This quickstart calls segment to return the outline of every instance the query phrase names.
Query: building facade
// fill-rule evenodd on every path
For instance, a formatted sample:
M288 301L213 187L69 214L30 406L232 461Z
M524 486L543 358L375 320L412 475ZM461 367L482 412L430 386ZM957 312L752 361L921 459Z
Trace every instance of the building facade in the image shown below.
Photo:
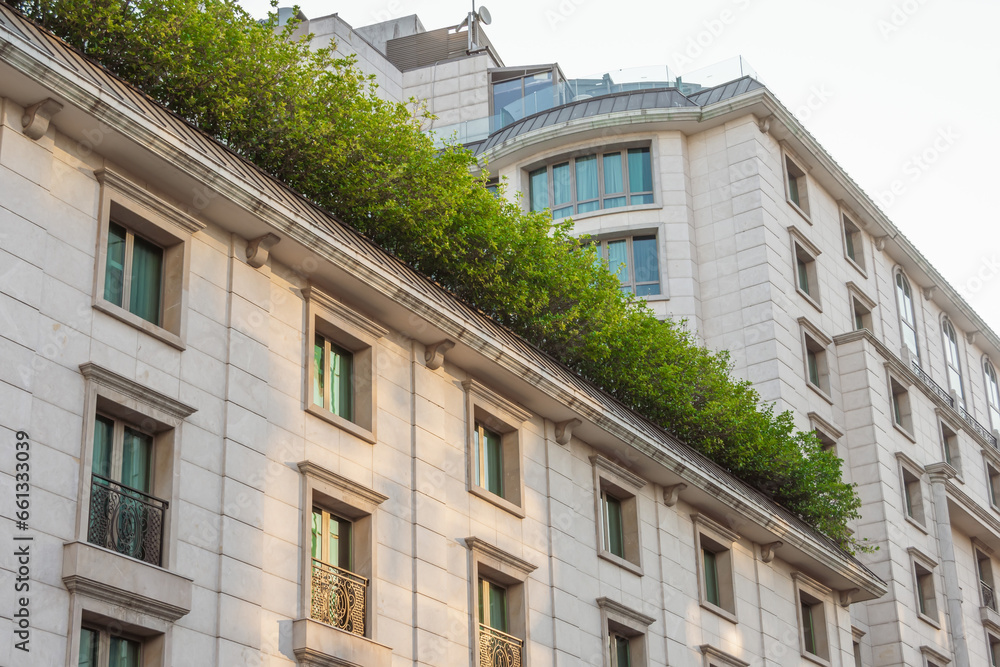
M505 66L475 22L468 52L444 52L442 33L409 33L412 17L379 26L380 35L394 34L384 48L358 54L366 70L388 69L403 91L399 99L420 98L438 118L429 128L468 145L510 197L531 210L549 209L555 218L572 217L577 232L592 237L625 289L642 296L659 316L681 319L709 348L730 351L737 376L751 380L763 399L791 412L800 428L813 431L844 460L845 479L856 484L864 507L855 534L879 549L861 559L890 586L885 597L851 606L857 665L1000 665L1000 618L993 586L1000 544L1000 397L996 368L1000 361L1000 339L772 94L752 76L742 59L712 71L712 77L674 77L663 68L567 80L558 65ZM307 25L322 44L328 33Z
M733 667L751 665L853 664L860 604L887 593L876 573L784 510L490 321L7 8L0 5L0 393L2 523L0 664L81 667L239 666L570 665ZM658 137L620 148L623 168L663 167ZM423 35L415 20L411 32L385 25L365 31L364 43ZM847 343L870 365L880 343L864 335ZM661 189L650 189L650 202L625 207L630 215L657 211ZM917 415L918 388L911 386L911 415ZM955 539L956 564L965 544Z

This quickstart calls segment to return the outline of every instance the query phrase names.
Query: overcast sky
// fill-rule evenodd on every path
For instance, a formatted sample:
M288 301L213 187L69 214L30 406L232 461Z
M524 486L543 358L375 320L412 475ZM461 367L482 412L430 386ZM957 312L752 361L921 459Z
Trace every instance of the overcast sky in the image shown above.
M569 78L623 68L664 63L677 73L690 72L742 54L766 84L915 245L999 334L1000 330L1000 226L995 208L1000 192L995 161L1000 155L1000 84L1000 42L995 34L1000 21L1000 2L990 0L842 0L838 2L804 2L800 0L731 0L657 3L632 0L485 0L494 22L485 30L507 66L558 62ZM461 22L472 3L449 0L353 0L346 2L303 0L300 7L311 18L337 13L354 28L415 13L429 30ZM258 17L268 10L267 0L243 0L243 6Z

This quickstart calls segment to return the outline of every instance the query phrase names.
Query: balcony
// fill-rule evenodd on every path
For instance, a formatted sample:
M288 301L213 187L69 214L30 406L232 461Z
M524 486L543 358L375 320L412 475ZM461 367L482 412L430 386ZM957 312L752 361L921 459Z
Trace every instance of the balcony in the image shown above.
M916 360L912 360L911 366L914 373L930 390L951 407L954 408L955 406L954 400L950 394L933 380L927 373L922 370Z
M997 438L985 427L978 422L975 418L963 408L959 407L958 411L963 420L981 437L991 444L995 448L1000 448L998 445Z
M164 530L164 515L169 502L146 494L94 473L92 479L87 541L90 543L159 567L162 561Z
M958 412L960 416L978 436L990 443L995 448L999 448L997 438L960 405L956 405L955 398L947 391L935 382L927 373L922 370L917 362L913 359L911 366L914 373L934 394Z
M522 640L483 624L479 625L479 633L480 667L521 667Z
M988 608L996 612L997 610L997 603L993 587L985 582L981 582L981 589L983 606Z
M310 611L311 618L357 635L364 636L365 626L367 579L343 569L313 559L312 576L312 593Z

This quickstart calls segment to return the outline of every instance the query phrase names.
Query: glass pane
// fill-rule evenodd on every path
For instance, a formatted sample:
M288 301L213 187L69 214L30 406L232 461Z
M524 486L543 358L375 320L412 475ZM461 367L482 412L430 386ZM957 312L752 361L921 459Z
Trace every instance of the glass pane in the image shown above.
M112 454L114 421L101 415L97 415L95 421L95 429L92 468L93 473L111 479L111 458Z
M551 71L531 75L524 78L524 108L523 113L525 117L532 114L552 108L554 101L554 89L552 83L553 75Z
M353 365L353 355L343 348L330 344L330 410L335 414L349 420L353 418L352 407L353 381L352 377Z
M659 295L661 292L659 283L650 283L652 284L637 285L635 294L638 296L648 296Z
M860 330L865 328L864 325L863 318L861 314L855 311L855 326L856 330Z
M819 386L819 375L817 358L815 353L811 351L807 351L807 360L809 377L809 381L814 385Z
M322 526L323 518L321 512L314 509L312 513L311 530L311 555L313 559L322 560Z
M553 219L560 219L568 216L572 214L572 206L557 209L553 209L552 213L553 215Z
M125 427L122 457L121 483L127 486L147 494L150 493L150 476L152 441L152 437L130 428Z
M629 642L627 638L615 635L614 638L615 647L616 667L630 667L630 659Z
M480 577L479 581L478 592L479 590L478 599L478 605L479 621L482 625L486 623L485 616L485 608L484 600L488 593L488 583Z
M854 242L853 234L845 228L845 240L846 244L847 254L849 258L856 261Z
M597 155L591 155L585 157L579 158L575 161L576 171L576 179L577 201L580 202L592 200L597 200L599 196L598 187Z
M97 667L98 661L99 636L97 632L86 628L81 628L79 659L78 663L79 667Z
M604 508L605 530L605 548L613 554L625 558L621 502L619 500L606 494L602 494Z
M571 177L569 163L563 163L552 167L553 191L553 208L572 202L571 181Z
M104 299L118 306L123 306L124 274L126 239L126 229L112 221L109 225L109 231L106 266Z
M631 205L651 204L655 201L652 194L644 194L642 195L631 195L630 200Z
M501 435L483 427L485 446L485 488L496 495L503 496L503 467Z
M325 361L324 357L325 353L325 341L322 336L316 335L314 343L314 365L315 369L313 379L313 403L319 406L326 407L324 394L325 388Z
M120 637L112 637L110 644L110 652L109 667L139 667L140 663L140 643Z
M530 191L530 211L541 211L549 207L548 182L548 175L546 167L529 173Z
M633 260L636 283L659 282L658 272L657 249L656 238L652 236L633 238Z
M577 212L582 214L583 213L599 210L600 206L600 202L596 200L594 201L588 202L577 205Z
M603 200L603 204L604 208L612 208L621 207L626 205L626 198L623 196L619 197L607 198Z
M797 257L797 269L799 288L808 295L810 293L808 273L806 263L801 259Z
M493 103L494 131L503 127L518 119L523 118L522 85L522 78L493 84Z
M133 241L129 310L140 317L155 324L160 324L161 276L162 278L163 250L150 242L135 235Z
M652 190L652 181L649 148L642 148L640 149L629 149L628 155L629 189L630 193L644 192L648 192Z
M626 284L630 283L629 273L627 261L627 245L626 240L611 241L607 243L608 259L608 266L610 271L617 276L620 282Z
M718 581L717 561L716 554L706 549L702 549L703 553L706 598L708 602L716 605L720 604Z
M507 609L506 590L488 582L489 592L489 626L502 632L508 632L507 621Z
M330 564L348 570L352 570L351 547L351 523L344 519L331 515L329 522L329 544Z
M797 179L793 176L789 174L788 181L789 198L795 205L800 206L800 202L799 195Z
M603 158L604 194L612 194L623 193L624 189L622 162L621 153L603 154Z
M806 651L813 654L817 654L817 650L815 636L815 632L813 620L813 611L811 606L805 603L801 603L804 641Z

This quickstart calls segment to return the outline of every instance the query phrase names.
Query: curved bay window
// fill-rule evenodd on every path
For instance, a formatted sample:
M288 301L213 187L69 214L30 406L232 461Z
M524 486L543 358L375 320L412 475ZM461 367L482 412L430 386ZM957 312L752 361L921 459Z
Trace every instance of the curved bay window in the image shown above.
M915 316L911 290L909 282L899 270L895 277L896 287L897 303L901 328L902 339L904 346L910 350L919 365L919 355L917 341Z
M657 247L657 240L654 235L603 240L598 242L600 258L606 262L609 270L619 278L622 291L636 294L638 296L653 296L661 294Z
M1000 429L1000 386L998 382L997 374L991 362L987 358L984 362L984 370L987 395L991 426L994 430Z
M654 203L650 148L633 148L583 156L546 166L529 173L529 191L530 211L541 211L550 208L554 219L606 209Z
M964 392L962 378L960 356L956 333L949 319L945 318L942 323L942 328L944 343L945 358L947 367L949 389L957 394L960 404L964 402Z

